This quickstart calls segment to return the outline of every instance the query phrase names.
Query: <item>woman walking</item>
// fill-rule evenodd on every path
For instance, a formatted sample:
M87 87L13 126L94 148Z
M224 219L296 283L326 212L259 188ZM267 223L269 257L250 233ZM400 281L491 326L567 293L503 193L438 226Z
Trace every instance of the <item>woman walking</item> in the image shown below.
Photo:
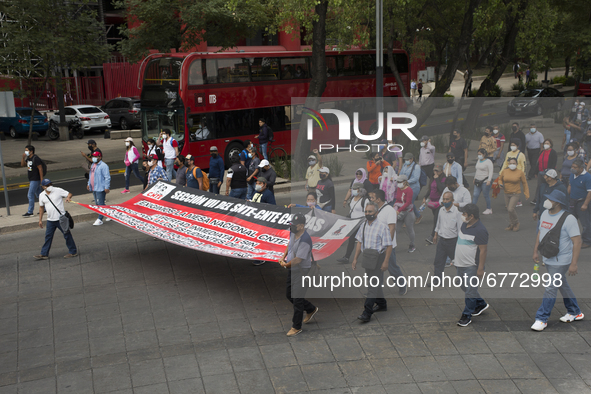
M561 180L565 185L568 189L570 174L571 176L571 168L572 164L577 157L576 153L577 149L576 148L575 143L569 143L567 146L566 154L562 163L561 174Z
M435 165L433 171L434 177L430 185L430 192L428 200L424 198L422 203L427 203L427 207L431 209L433 214L434 222L432 231L430 236L426 240L429 244L433 244L433 238L435 234L435 229L437 222L439 213L441 206L439 202L444 189L446 188L445 182L446 178L442 171L442 165Z
M380 189L384 191L386 200L385 203L392 205L396 197L396 185L397 175L392 166L387 166L384 170L383 174L381 178Z
M499 186L504 189L505 195L505 202L509 215L510 225L504 230L509 231L519 231L519 223L515 208L521 194L523 185L523 193L528 200L529 198L529 190L525 174L523 171L517 168L517 160L514 158L510 158L508 162L508 167L501 172L499 179Z
M363 218L365 215L365 206L368 200L367 196L367 192L362 183L354 183L352 187L351 193L352 197L349 202L349 213L348 217L354 219ZM337 259L338 262L343 263L348 263L351 255L354 250L356 243L355 237L350 237L348 242L347 249L345 255L341 258Z
M352 195L352 190L355 184L359 183L366 191L373 190L373 186L369 181L367 177L367 171L363 168L357 168L354 179L351 182L349 190L347 192L345 199L343 203L343 207L345 207L349 201Z
M408 253L412 253L416 250L415 245L415 235L414 226L416 217L413 211L414 205L413 203L414 197L413 189L408 185L408 177L405 175L398 175L397 182L396 201L393 207L397 210L398 214L397 220L404 223L406 227L406 231L409 237L410 241Z
M144 178L140 176L138 163L140 156L139 152L135 146L132 138L129 137L125 140L126 150L124 161L126 166L125 173L125 189L121 192L122 194L129 193L130 181L131 173L133 173L140 181L143 185Z
M477 204L480 195L483 194L487 208L483 213L485 215L492 214L490 194L493 177L493 168L494 166L491 160L487 158L487 151L484 149L478 149L478 159L475 168L476 170L474 180L473 204Z

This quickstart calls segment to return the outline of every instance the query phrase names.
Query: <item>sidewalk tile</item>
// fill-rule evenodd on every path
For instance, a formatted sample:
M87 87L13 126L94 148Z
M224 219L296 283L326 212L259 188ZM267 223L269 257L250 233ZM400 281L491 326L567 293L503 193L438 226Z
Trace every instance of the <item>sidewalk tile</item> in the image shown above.
M103 355L93 356L91 360L92 366L98 368L113 365L125 363L129 360L131 362L133 357L129 357L129 354L124 351L119 352L107 354Z
M20 330L18 337L18 345L19 349L27 349L39 347L44 346L48 346L53 345L53 330L49 329L42 329L38 330Z
M327 338L326 341L330 349L336 360L340 362L345 361L360 360L365 358L365 354L363 350L359 344L356 338L352 337L342 337L338 338Z
M422 392L418 385L414 383L402 383L398 384L384 385L384 386L388 394L396 394L400 393L411 394L422 394Z
M441 382L423 382L417 383L420 389L422 394L456 394L457 392L451 383L447 381Z
M517 387L513 381L508 379L498 380L488 380L484 378L479 378L479 382L484 389L487 394L501 394L499 393L508 394L521 394L521 391Z
M170 381L182 380L190 378L200 378L200 373L199 368L195 354L189 354L178 356L163 358L167 380Z
M218 350L203 352L197 352L197 358L202 376L229 374L233 372L232 366L226 349L222 349Z
M416 382L438 382L447 380L446 376L439 366L435 358L431 356L426 356L424 357L409 357L403 358L405 364Z
M579 374L582 379L589 381L591 380L591 354L562 354L563 356L575 370Z
M18 354L18 360L19 370L29 369L31 368L49 365L54 363L54 349L53 345L49 345L30 349L19 349Z
M74 360L78 360L90 357L90 346L88 340L77 340L79 341L60 342L56 342L55 347L55 358L56 362L61 362Z
M584 381L580 379L568 378L560 378L556 379L549 379L555 389L561 394L570 394L574 393L583 394L591 394L591 389Z
M293 393L297 392L308 391L308 387L306 381L305 381L299 366L292 366L290 367L286 367L276 368L268 367L268 373L274 388L276 392L287 393Z
M488 354L479 354L475 355L463 355L464 360L471 370L474 376L478 379L507 379L508 376L505 370L497 360L494 355Z
M166 379L162 359L154 359L130 364L131 376L132 382L134 389L138 387L143 386L166 382Z
M481 336L494 354L511 353L525 353L525 351L516 339L512 333L506 332L480 332Z
M195 378L193 379L187 379L175 381L168 381L168 387L171 394L205 394L205 390L203 386L202 378Z
M544 378L538 379L514 379L513 381L521 392L521 393L526 394L536 394L543 393L554 394L558 394L558 392L548 380Z
M431 355L431 353L425 344L420 335L416 334L409 334L407 335L403 335L389 336L390 340L394 345L400 357L413 356L424 356Z
M156 384L138 387L134 387L133 392L135 394L158 394L167 393L168 391L168 385L165 383L160 383Z
M560 353L591 353L591 348L590 344L585 341L577 332L573 332L571 333L553 333L549 336L549 340ZM564 325L568 325L569 324L560 323Z
M531 354L534 353L538 354L549 353L556 353L557 349L552 345L547 336L543 335L539 335L539 333L533 333L530 331L525 332L514 332L513 334L517 340L527 352Z
M43 366L29 369L19 370L18 374L18 378L19 382L32 381L51 377L55 376L55 366L52 364Z
M128 364L121 364L112 366L99 368L93 368L93 376L94 388L96 393L105 393L117 390L127 389L131 389L131 377Z
M477 380L464 380L462 381L454 381L450 382L458 394L485 394L485 391Z
M374 371L372 366L369 360L356 360L354 361L340 361L338 364L347 383L348 387L352 387L371 386L376 384L379 380L377 375Z
M575 371L561 354L530 354L532 359L546 378L551 379L553 378L558 379L568 379L566 378L578 379L579 375Z
M449 332L448 336L460 354L484 354L491 353L491 351L488 347L485 342L482 338L479 333L475 332L459 332L463 328L458 328L457 332Z
M534 379L541 378L544 376L529 355L525 354L496 354L497 359L512 379Z
M298 340L300 336L293 338L292 347L296 356L299 365L315 364L336 361L325 340L313 340L304 342L303 340Z
M51 394L56 393L56 377L50 377L52 378L47 378L33 381L20 383L18 387L19 392L30 394Z
M357 339L367 358L372 359L387 359L400 357L395 347L390 340L388 336L382 335L378 336L358 337Z
M297 361L294 354L290 343L282 343L284 344L264 345L259 347L261 353L267 368L284 367L293 366L297 365Z
M453 344L449 339L446 333L442 332L433 332L429 333L421 333L420 336L433 356L440 355L457 355L458 352Z
M228 374L212 376L205 376L202 378L205 392L231 394L235 393L239 394L240 392L234 374L230 373Z
M265 365L262 357L258 347L243 347L245 348L228 349L228 353L234 370L236 372L241 372L258 370L265 369Z
M455 380L463 380L476 378L464 360L461 355L452 355L450 356L435 356L435 360L436 360L439 366L446 376L448 380L454 381Z
M248 394L269 393L273 392L273 386L270 379L267 371L263 369L263 370L250 371L244 372L238 372L235 374L239 389L241 394Z
M301 367L302 372L310 390L333 389L347 387L347 382L342 374L338 364L335 362L327 362L320 364L308 364Z
M92 374L90 370L85 370L87 371L73 372L66 373L62 375L58 375L57 380L58 393L77 394L93 394L94 392L92 382Z
M185 325L183 326L179 326L166 328L156 329L159 345L162 347L174 345L184 344L191 343L191 336L189 332L189 328Z

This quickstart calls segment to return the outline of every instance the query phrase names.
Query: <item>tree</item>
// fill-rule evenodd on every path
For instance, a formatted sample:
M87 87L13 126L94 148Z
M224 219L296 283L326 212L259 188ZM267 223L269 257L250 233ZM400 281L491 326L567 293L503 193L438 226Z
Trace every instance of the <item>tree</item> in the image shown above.
M4 0L0 5L2 20L0 31L2 42L0 49L0 68L4 74L10 76L31 86L37 81L42 81L41 86L45 85L52 77L57 85L61 83L61 73L63 69L80 70L99 63L108 57L109 49L104 40L103 27L97 20L95 11L88 7L90 0L79 0L76 4L63 0ZM33 112L43 89L39 89L37 94L33 97ZM27 143L31 144L33 123L30 121L29 139Z

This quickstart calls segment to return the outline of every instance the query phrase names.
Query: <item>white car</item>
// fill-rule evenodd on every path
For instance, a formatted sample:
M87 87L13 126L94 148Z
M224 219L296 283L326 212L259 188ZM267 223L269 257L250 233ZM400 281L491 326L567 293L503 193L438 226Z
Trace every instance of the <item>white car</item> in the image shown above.
M98 107L89 105L75 105L71 106L66 106L64 109L66 120L67 122L76 117L82 122L82 128L85 132L94 131L108 131L111 127L111 121L109 115L104 112ZM59 112L55 112L49 119L50 124L52 123L59 124Z

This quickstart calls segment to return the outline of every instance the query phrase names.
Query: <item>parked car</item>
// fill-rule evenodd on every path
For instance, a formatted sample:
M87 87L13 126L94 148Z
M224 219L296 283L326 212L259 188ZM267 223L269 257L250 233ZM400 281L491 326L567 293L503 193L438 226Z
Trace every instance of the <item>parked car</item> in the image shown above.
M0 117L0 131L7 133L9 133L12 138L16 138L20 134L28 134L30 126L31 112L32 108L22 107L18 107L16 110L16 117ZM49 127L48 118L36 110L35 111L33 121L33 131L37 132L41 136L45 135Z
M84 132L99 131L108 131L111 127L111 121L109 115L104 112L99 108L95 106L85 105L66 106L64 109L66 120L68 122L76 117L82 122L82 129ZM59 124L59 111L54 113L50 118L50 123Z
M507 106L507 113L512 116L518 114L534 114L538 116L542 115L545 112L560 111L564 104L564 94L553 88L540 88L536 89L526 89L519 93L519 95L509 102Z
M136 98L119 97L109 101L100 108L111 117L113 124L118 125L120 129L125 130L133 128L141 123L140 110L140 100Z

